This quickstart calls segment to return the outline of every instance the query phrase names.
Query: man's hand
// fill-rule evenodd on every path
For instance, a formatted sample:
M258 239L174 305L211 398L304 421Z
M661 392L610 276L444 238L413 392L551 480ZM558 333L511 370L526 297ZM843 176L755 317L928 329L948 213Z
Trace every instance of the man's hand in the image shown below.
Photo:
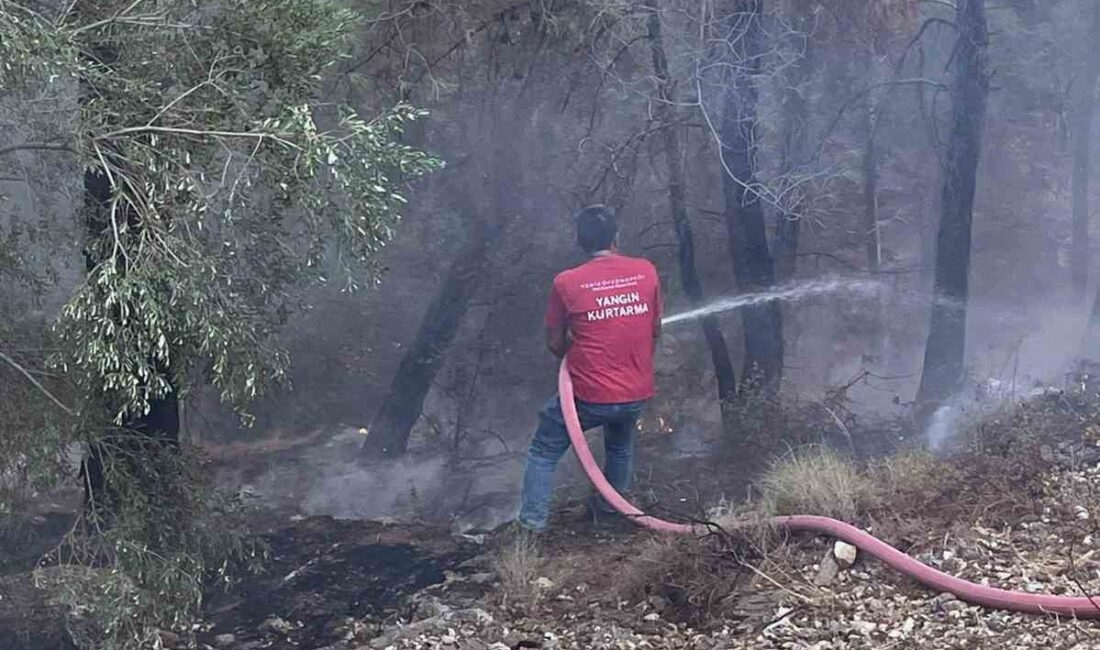
M556 357L560 359L564 357L568 348L570 343L568 335L567 327L546 327L546 342L548 350Z

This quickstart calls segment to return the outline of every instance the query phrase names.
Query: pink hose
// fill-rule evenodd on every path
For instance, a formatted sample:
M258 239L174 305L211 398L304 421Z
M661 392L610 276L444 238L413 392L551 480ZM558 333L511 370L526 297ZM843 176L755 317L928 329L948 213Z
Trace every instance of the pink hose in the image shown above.
M1051 614L1080 618L1100 618L1100 598L1032 594L1005 590L973 583L950 575L923 564L873 536L847 523L821 516L796 515L774 518L773 523L792 532L806 532L824 534L847 542L933 590L950 593L964 601L990 608L1037 614ZM701 527L670 522L645 514L622 497L608 482L595 460L587 443L578 418L571 378L565 361L560 366L558 383L562 409L573 448L586 474L600 495L617 511L641 526L657 531L683 534L704 531Z

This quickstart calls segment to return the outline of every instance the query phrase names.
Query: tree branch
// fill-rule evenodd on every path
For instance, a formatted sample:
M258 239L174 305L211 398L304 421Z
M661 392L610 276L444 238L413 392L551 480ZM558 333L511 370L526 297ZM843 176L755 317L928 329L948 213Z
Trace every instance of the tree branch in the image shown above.
M29 150L43 150L64 151L74 153L76 151L67 145L58 143L41 143L29 142L0 148L0 156L6 155L20 151Z
M4 353L0 351L0 359L8 364L21 374L34 386L55 404L67 414L71 416L75 415L74 410L63 403L29 373L30 372L12 358Z

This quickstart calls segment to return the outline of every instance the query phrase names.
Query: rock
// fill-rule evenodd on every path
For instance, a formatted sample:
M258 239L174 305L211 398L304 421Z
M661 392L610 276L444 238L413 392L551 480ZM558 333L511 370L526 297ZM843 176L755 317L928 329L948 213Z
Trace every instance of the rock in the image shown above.
M167 648L173 648L178 646L180 642L180 637L176 634L167 630L159 630L158 633L161 641Z
M535 586L540 589L544 590L548 590L554 588L554 583L549 579L545 577L538 577L534 582Z
M487 650L511 650L510 646L500 642L496 642L488 646Z
M438 599L433 597L421 601L417 607L416 612L416 620L421 620L433 618L443 617L451 612L451 608L441 603Z
M835 580L840 571L840 566L831 551L824 556L819 565L819 569L812 582L817 586L828 586Z
M841 568L849 568L854 564L857 557L857 550L855 546L839 540L834 543L833 551L833 555Z
M484 610L479 608L470 608L468 609L458 610L454 612L454 617L461 621L482 624L491 624L494 620L493 616Z
M476 585L482 585L491 583L495 577L493 573L485 572L481 572L470 575L469 582Z
M661 635L667 632L667 628L657 623L647 622L636 627L635 632L642 635L657 636Z
M869 636L876 630L877 626L875 623L868 621L853 621L852 625L862 636Z
M660 615L656 613L648 613L643 618L644 621L651 622L660 621Z
M285 620L279 617L271 617L262 622L259 627L260 630L266 632L272 632L285 635L293 630L293 626Z
M214 646L220 648L225 648L232 645L236 642L236 638L234 634L230 634L220 634L214 637Z
M940 594L936 597L934 602L937 607L943 611L946 612L956 611L964 608L966 604L958 599L954 594L944 592Z

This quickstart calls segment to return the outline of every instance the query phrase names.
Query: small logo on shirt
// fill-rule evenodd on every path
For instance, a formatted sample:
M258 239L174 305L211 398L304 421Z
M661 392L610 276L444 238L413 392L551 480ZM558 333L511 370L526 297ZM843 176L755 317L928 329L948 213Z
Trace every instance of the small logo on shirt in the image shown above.
M595 291L605 291L624 288L631 286L636 286L638 282L646 277L643 273L631 276L588 282L581 284L580 287L584 289L589 289Z

